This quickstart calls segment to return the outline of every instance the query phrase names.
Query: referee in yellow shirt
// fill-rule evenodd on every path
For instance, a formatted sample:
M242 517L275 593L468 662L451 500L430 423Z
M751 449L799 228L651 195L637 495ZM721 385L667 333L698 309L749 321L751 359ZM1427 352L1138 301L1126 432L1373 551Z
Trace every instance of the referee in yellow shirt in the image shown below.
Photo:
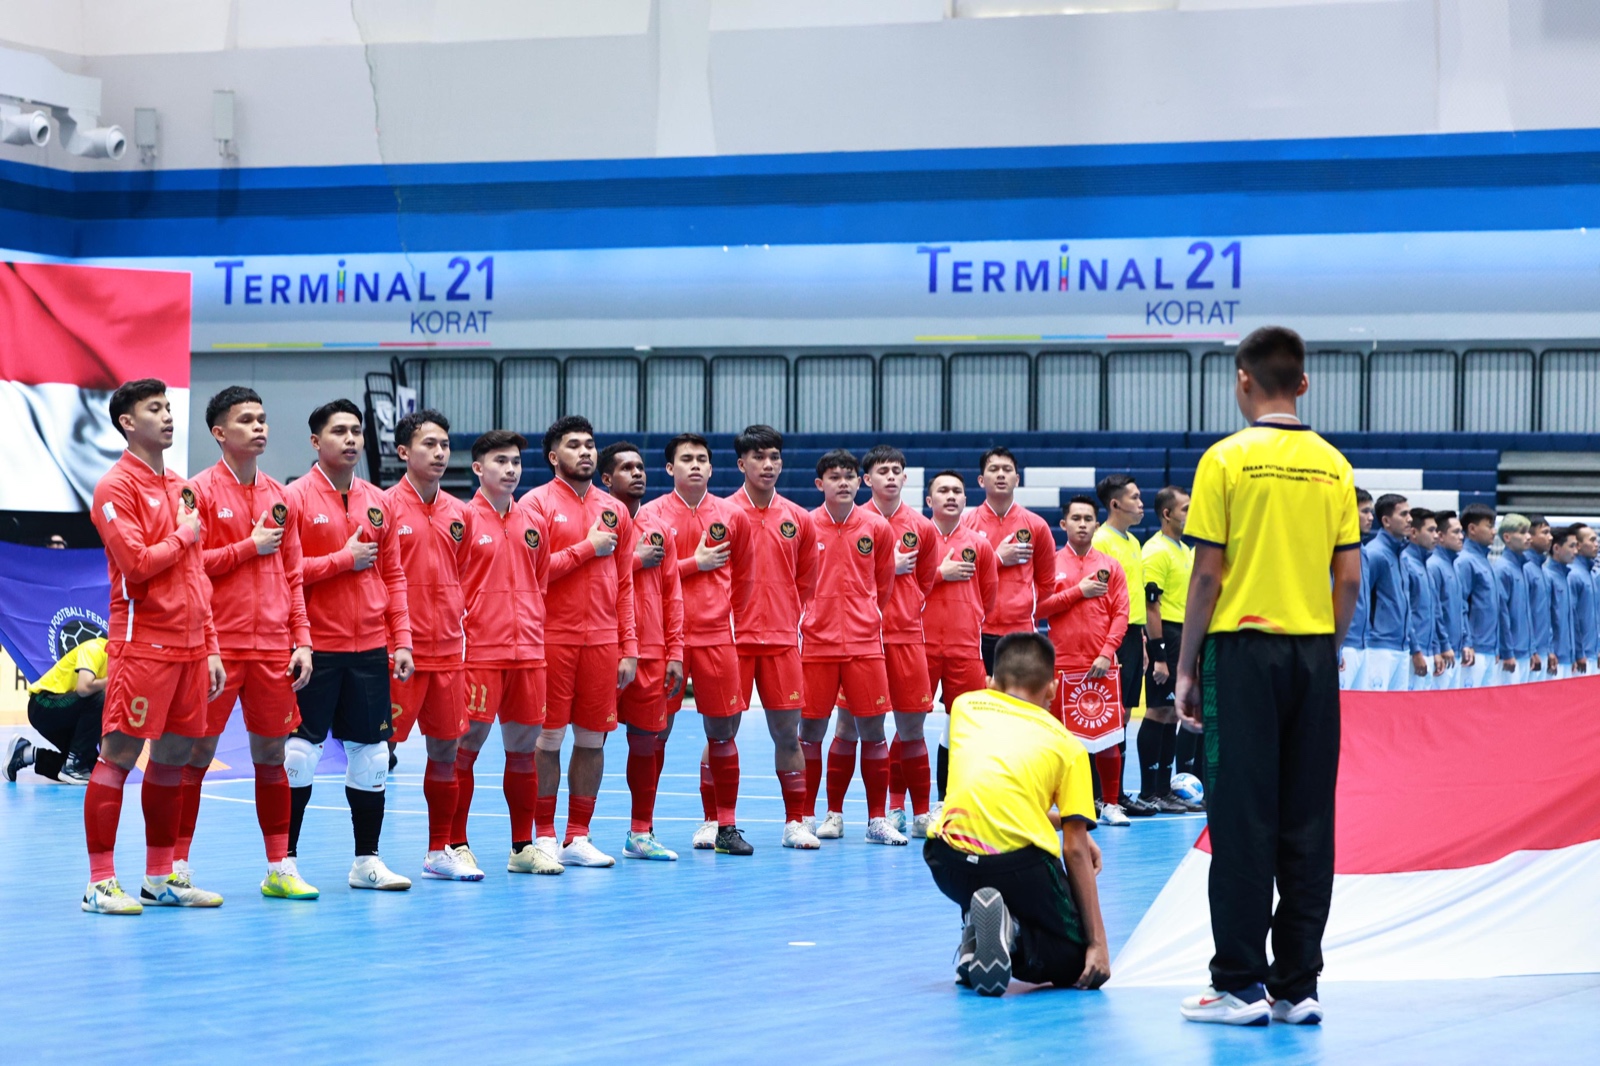
M1145 680L1146 711L1137 736L1142 798L1154 803L1160 812L1177 814L1204 809L1202 804L1192 804L1172 794L1173 767L1182 740L1187 740L1189 760L1198 746L1196 733L1177 731L1174 687L1194 551L1182 539L1189 506L1189 493L1176 486L1166 486L1156 494L1154 506L1162 528L1146 540L1143 549L1144 595L1148 614L1146 630L1150 664Z
M38 775L65 784L86 785L97 757L102 731L102 716L108 664L107 639L98 636L75 645L29 689L28 721L55 749L35 746L24 737L17 737L6 754L2 772L6 780L15 781L22 768L32 765Z
M958 954L957 981L984 995L1003 995L1012 975L1023 981L1096 989L1109 977L1109 955L1095 882L1102 856L1088 834L1096 822L1087 752L1049 709L1056 692L1055 653L1049 640L1037 633L1014 633L1001 638L995 649L992 689L964 694L954 701L949 720L950 785L941 814L930 829L923 853L939 891L963 907L964 929Z
M1112 557L1121 566L1127 583L1129 610L1129 624L1118 651L1120 693L1123 710L1123 726L1127 725L1133 708L1140 703L1145 670L1147 613L1141 544L1130 530L1143 519L1144 509L1140 488L1129 474L1113 474L1101 479L1096 488L1096 494L1107 513L1106 521L1094 532L1092 547ZM1132 796L1119 786L1120 806L1130 817L1149 817L1159 812L1150 795ZM1126 740L1118 742L1117 750L1125 756Z
M1270 1020L1318 1024L1324 1015L1316 996L1334 875L1334 804L1340 740L1338 649L1354 612L1360 583L1359 528L1351 466L1341 454L1297 418L1296 399L1307 391L1304 343L1286 327L1264 327L1242 340L1236 354L1236 400L1250 426L1210 447L1196 472L1185 534L1197 545L1184 625L1176 697L1179 715L1204 731L1208 768L1207 801L1212 857L1208 892L1215 953L1210 964L1212 987L1182 1002L1182 1015L1192 1021L1264 1025ZM1270 930L1274 958L1268 966L1266 941ZM1274 884L1281 900L1273 911Z

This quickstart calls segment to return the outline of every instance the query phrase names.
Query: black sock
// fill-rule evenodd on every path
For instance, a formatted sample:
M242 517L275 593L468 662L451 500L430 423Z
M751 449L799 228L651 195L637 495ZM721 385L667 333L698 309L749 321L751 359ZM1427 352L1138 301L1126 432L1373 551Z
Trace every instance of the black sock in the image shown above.
M525 847L531 846L534 842L531 840L524 840L520 841L512 841L512 851L513 853L521 851Z
M1175 743L1175 764L1176 772L1193 774L1197 778L1201 776L1196 762L1200 744L1200 735L1180 728Z
M1166 793L1155 792L1159 782L1161 735L1168 727L1161 723L1153 722L1147 715L1142 721L1137 735L1136 742L1140 774L1140 797L1150 801Z
M1158 796L1163 797L1171 793L1171 785L1178 728L1175 724L1168 723L1161 725L1159 763L1159 770L1156 784Z
M287 856L297 857L297 846L305 814L312 792L312 785L290 788L291 806Z
M947 792L949 771L949 748L943 744L939 744L937 748L936 765L936 781L939 801L943 801Z
M1103 793L1100 773L1098 767L1098 762L1092 753L1089 756L1089 761L1091 772L1092 795L1097 799L1103 798Z
M377 855L384 814L384 792L356 790L347 786L346 792L351 811L356 856Z

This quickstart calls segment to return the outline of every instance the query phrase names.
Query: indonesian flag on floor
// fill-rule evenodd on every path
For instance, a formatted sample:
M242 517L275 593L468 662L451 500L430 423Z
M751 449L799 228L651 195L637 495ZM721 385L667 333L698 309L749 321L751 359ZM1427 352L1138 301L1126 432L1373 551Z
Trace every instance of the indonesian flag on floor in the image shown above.
M121 269L56 264L0 262L0 453L7 469L0 481L0 510L62 512L87 511L96 484L125 446L106 409L111 392L124 381L152 376L167 382L176 426L167 466L181 475L186 474L189 412L191 284L187 273Z
M1330 921L1324 938L1325 980L1416 980L1600 972L1600 678L1582 678L1483 690L1406 693L1342 693L1342 744L1337 795L1335 881ZM1212 952L1207 889L1211 857L1204 833L1159 895L1112 967L1114 985L1206 985Z

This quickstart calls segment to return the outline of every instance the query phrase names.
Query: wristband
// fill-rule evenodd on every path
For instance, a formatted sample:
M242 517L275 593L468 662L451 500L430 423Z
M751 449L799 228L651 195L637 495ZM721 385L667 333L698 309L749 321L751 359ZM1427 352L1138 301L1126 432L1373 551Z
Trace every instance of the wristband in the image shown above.
M1153 650L1160 654L1164 655L1166 650L1166 644L1164 638L1148 640L1148 643Z

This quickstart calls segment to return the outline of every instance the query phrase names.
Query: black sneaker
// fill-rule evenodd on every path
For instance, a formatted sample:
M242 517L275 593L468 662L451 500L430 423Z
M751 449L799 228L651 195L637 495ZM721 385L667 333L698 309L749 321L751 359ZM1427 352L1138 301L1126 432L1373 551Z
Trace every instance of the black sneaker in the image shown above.
M970 910L964 919L961 939L957 953L957 961L955 983L960 986L972 988L970 969L976 950L976 933Z
M1174 795L1170 794L1151 801L1159 813L1168 814L1183 814L1190 813L1190 808Z
M18 736L13 743L9 758L4 768L4 776L7 781L15 782L21 769L33 764L33 745L24 737Z
M1122 793L1120 804L1127 815L1134 818L1154 816L1157 812L1157 807L1153 804L1127 793Z
M396 768L398 764L398 756L394 751L390 751L388 759L388 770L392 773Z
M744 838L736 826L718 826L714 845L714 849L717 854L748 856L753 854L754 849Z
M1012 962L1011 954L1014 937L1013 921L998 890L986 887L974 892L969 905L969 919L973 932L973 956L968 968L968 977L971 987L980 995L999 996L1004 994L1010 982Z
M1176 804L1186 812L1191 813L1204 812L1205 808L1204 804L1191 802L1180 797L1173 793L1169 793L1161 802L1168 804Z

